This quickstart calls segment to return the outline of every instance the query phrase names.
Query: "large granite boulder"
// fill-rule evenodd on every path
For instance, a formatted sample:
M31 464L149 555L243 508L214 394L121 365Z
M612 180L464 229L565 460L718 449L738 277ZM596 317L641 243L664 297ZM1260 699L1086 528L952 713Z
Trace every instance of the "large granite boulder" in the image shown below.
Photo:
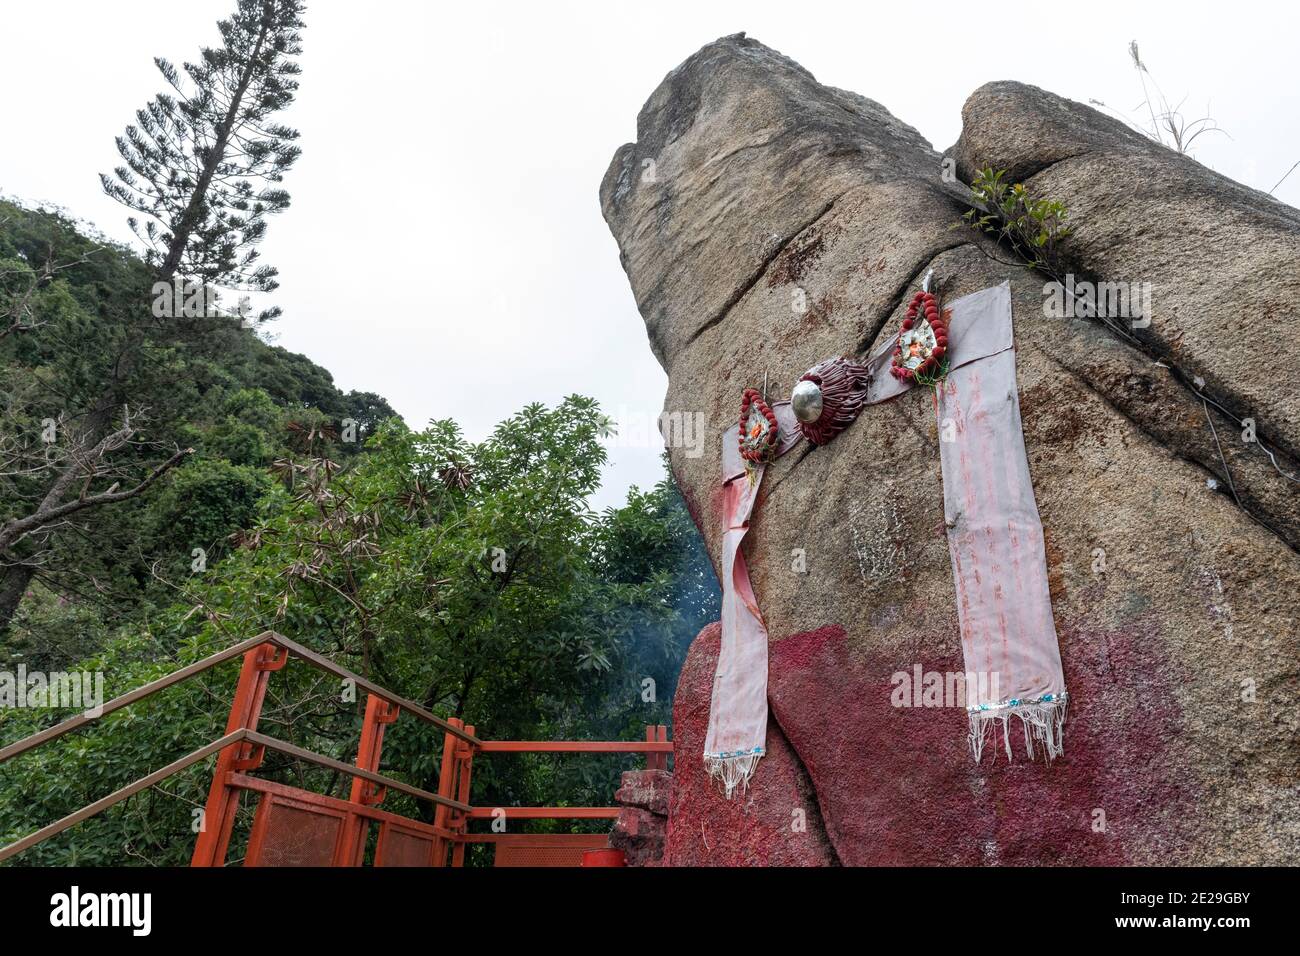
M600 195L655 353L670 377L665 411L703 414L708 424L704 455L672 446L671 465L716 562L719 550L721 437L750 384L780 399L807 368L827 356L866 354L895 332L907 299L931 267L949 299L1010 279L1025 442L1046 537L1051 591L1071 703L1064 758L1049 766L987 753L977 765L966 749L963 711L891 706L891 674L962 669L953 584L943 523L937 425L925 388L868 408L853 426L820 450L801 444L769 468L744 549L771 636L769 753L744 800L733 806L702 785L700 713L707 722L709 680L682 680L675 706L675 767L666 862L718 862L819 861L802 834L783 826L807 776L836 861L847 863L1300 863L1300 730L1296 590L1300 583L1300 498L1282 471L1297 474L1300 351L1288 336L1300 275L1281 266L1300 261L1297 212L1159 148L1088 108L1012 83L977 91L949 161L877 102L821 85L795 62L740 34L708 45L668 75L639 114L637 141L616 151ZM1151 323L1130 336L1090 318L1047 318L1044 279L959 223L973 169L1007 167L1036 194L1066 202L1077 232L1065 250L1081 278L1153 283ZM1268 366L1250 365L1250 336L1270 341ZM1238 419L1249 417L1268 446L1244 442ZM691 668L710 656L693 647Z

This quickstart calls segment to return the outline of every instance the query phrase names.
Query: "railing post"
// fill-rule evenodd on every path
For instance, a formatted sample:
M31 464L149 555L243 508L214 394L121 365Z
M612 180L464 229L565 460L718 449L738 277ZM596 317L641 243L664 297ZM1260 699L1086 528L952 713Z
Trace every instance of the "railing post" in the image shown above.
M646 725L645 738L648 743L660 743L668 741L667 729L665 725ZM646 753L646 770L667 770L667 753Z
M224 748L219 753L190 866L220 866L224 864L239 802L239 789L228 786L228 776L235 771L255 768L262 759L263 749L242 741ZM226 728L227 735L239 729L256 730L270 674L284 666L288 658L288 652L267 641L245 653Z
M356 764L359 768L378 772L385 728L396 720L400 712L399 707L372 693L368 697ZM384 788L354 776L350 798L351 802L367 805L379 805L385 796Z
M457 799L463 803L469 804L471 785L472 764L474 753L474 747L471 743L458 740L458 769L459 782ZM462 841L455 841L452 847L452 867L463 867L464 863L466 844ZM455 811L453 815L453 828L462 835L467 832L469 819L468 814L462 811ZM464 728L468 734L474 735L475 727L471 725Z
M378 772L386 726L396 721L401 708L370 692L367 699L356 764L358 768ZM338 865L362 866L369 822L356 814L350 814L346 824L348 831L342 844L342 859L337 861ZM354 776L349 799L351 803L372 807L381 803L386 795L386 788Z
M662 755L654 752L648 752L646 755L646 770L653 770L665 769L661 762ZM647 743L654 743L658 741L657 725L646 725L645 732L645 739Z
M449 731L445 737L442 763L439 778L438 795L450 799L454 799L457 763L457 750L459 739ZM441 836L435 836L434 841L433 866L442 867L447 865L448 840ZM440 804L435 808L434 827L447 830L450 817L450 807ZM451 718L448 723L458 729L463 729L463 721L458 718Z

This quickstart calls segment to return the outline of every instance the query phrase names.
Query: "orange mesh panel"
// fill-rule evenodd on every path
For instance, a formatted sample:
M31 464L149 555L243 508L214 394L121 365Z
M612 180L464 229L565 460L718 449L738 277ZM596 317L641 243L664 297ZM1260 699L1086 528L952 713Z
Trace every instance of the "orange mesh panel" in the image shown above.
M375 862L375 866L388 867L426 867L432 865L434 841L432 837L413 830L388 823L382 826Z
M542 835L525 835L503 838L495 843L494 865L500 867L577 867L581 865L583 852L588 849L607 847L608 834L546 834Z
M267 814L263 840L255 859L246 862L262 866L331 866L342 823L342 815L308 806L292 804L270 796L261 811Z

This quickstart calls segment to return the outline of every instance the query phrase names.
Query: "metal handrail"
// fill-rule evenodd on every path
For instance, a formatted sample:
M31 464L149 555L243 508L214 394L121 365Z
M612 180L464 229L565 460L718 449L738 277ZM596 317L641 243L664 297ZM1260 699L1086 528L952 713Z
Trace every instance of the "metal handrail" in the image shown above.
M603 754L626 753L658 753L673 754L673 745L671 741L510 741L502 740L496 741L484 740L477 745L477 751L484 754L497 753L598 753Z
M141 778L33 833L0 849L1 862L72 827L130 797L158 783L233 744L247 742L377 784L435 804L446 806L468 814L474 809L468 804L423 790L381 774L323 756L269 736L242 728L220 738L158 770Z
M68 829L89 818L181 771L232 744L238 743L244 739L247 731L240 729L224 736L157 771L150 774L114 792L11 844L0 849L0 862Z
M575 752L669 754L673 745L665 740L660 726L660 740L634 741L484 741L455 722L440 718L413 702L392 693L277 632L268 630L130 691L90 712L79 714L0 749L0 763L91 724L112 713L269 643L321 670L350 681L372 695L413 714L471 746L471 753ZM232 745L247 744L277 752L462 813L465 819L480 819L502 812L489 808L475 808L468 803L410 785L371 770L321 755L243 726L96 801L0 849L0 863L68 829ZM506 816L524 819L550 818L591 819L617 816L618 808L614 807L532 808L503 808ZM466 786L460 796L469 799ZM469 834L451 838L461 840Z
M119 710L264 645L270 643L321 670L350 681L362 689L472 745L480 746L480 739L413 702L391 692L272 630L268 630L119 696L91 712L79 714L0 749L0 763L87 726ZM435 794L366 769L344 763L242 727L1 849L0 862L72 827L235 743L247 742L374 783L440 805L466 813L473 809L466 803Z
M475 736L467 733L415 703L393 693L337 664L325 657L273 631L269 630L126 693L104 704L93 716L85 712L0 749L0 764L35 747L93 723L118 710L234 658L261 644L272 643L317 668L353 682L358 686L466 742L477 746L482 742Z
M384 775L318 754L255 731L245 731L244 739L249 742L347 775L358 777L423 800L468 813L473 809L471 805L400 782Z

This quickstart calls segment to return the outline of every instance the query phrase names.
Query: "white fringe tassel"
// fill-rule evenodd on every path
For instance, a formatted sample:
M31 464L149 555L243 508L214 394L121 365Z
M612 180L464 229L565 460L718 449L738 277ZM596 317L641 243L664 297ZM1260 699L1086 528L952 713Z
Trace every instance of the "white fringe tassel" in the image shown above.
M724 757L706 754L704 760L708 775L721 785L726 799L731 799L733 793L738 787L743 791L747 790L749 782L763 753L759 752Z
M1026 750L1030 760L1035 758L1034 743L1044 751L1048 762L1063 754L1063 733L1067 712L1068 699L1063 694L1058 700L1040 701L984 710L969 710L969 741L975 761L980 762L986 737L991 733L996 734L995 723L1000 723L1008 760L1012 759L1009 729L1010 717L1018 717L1022 724Z

